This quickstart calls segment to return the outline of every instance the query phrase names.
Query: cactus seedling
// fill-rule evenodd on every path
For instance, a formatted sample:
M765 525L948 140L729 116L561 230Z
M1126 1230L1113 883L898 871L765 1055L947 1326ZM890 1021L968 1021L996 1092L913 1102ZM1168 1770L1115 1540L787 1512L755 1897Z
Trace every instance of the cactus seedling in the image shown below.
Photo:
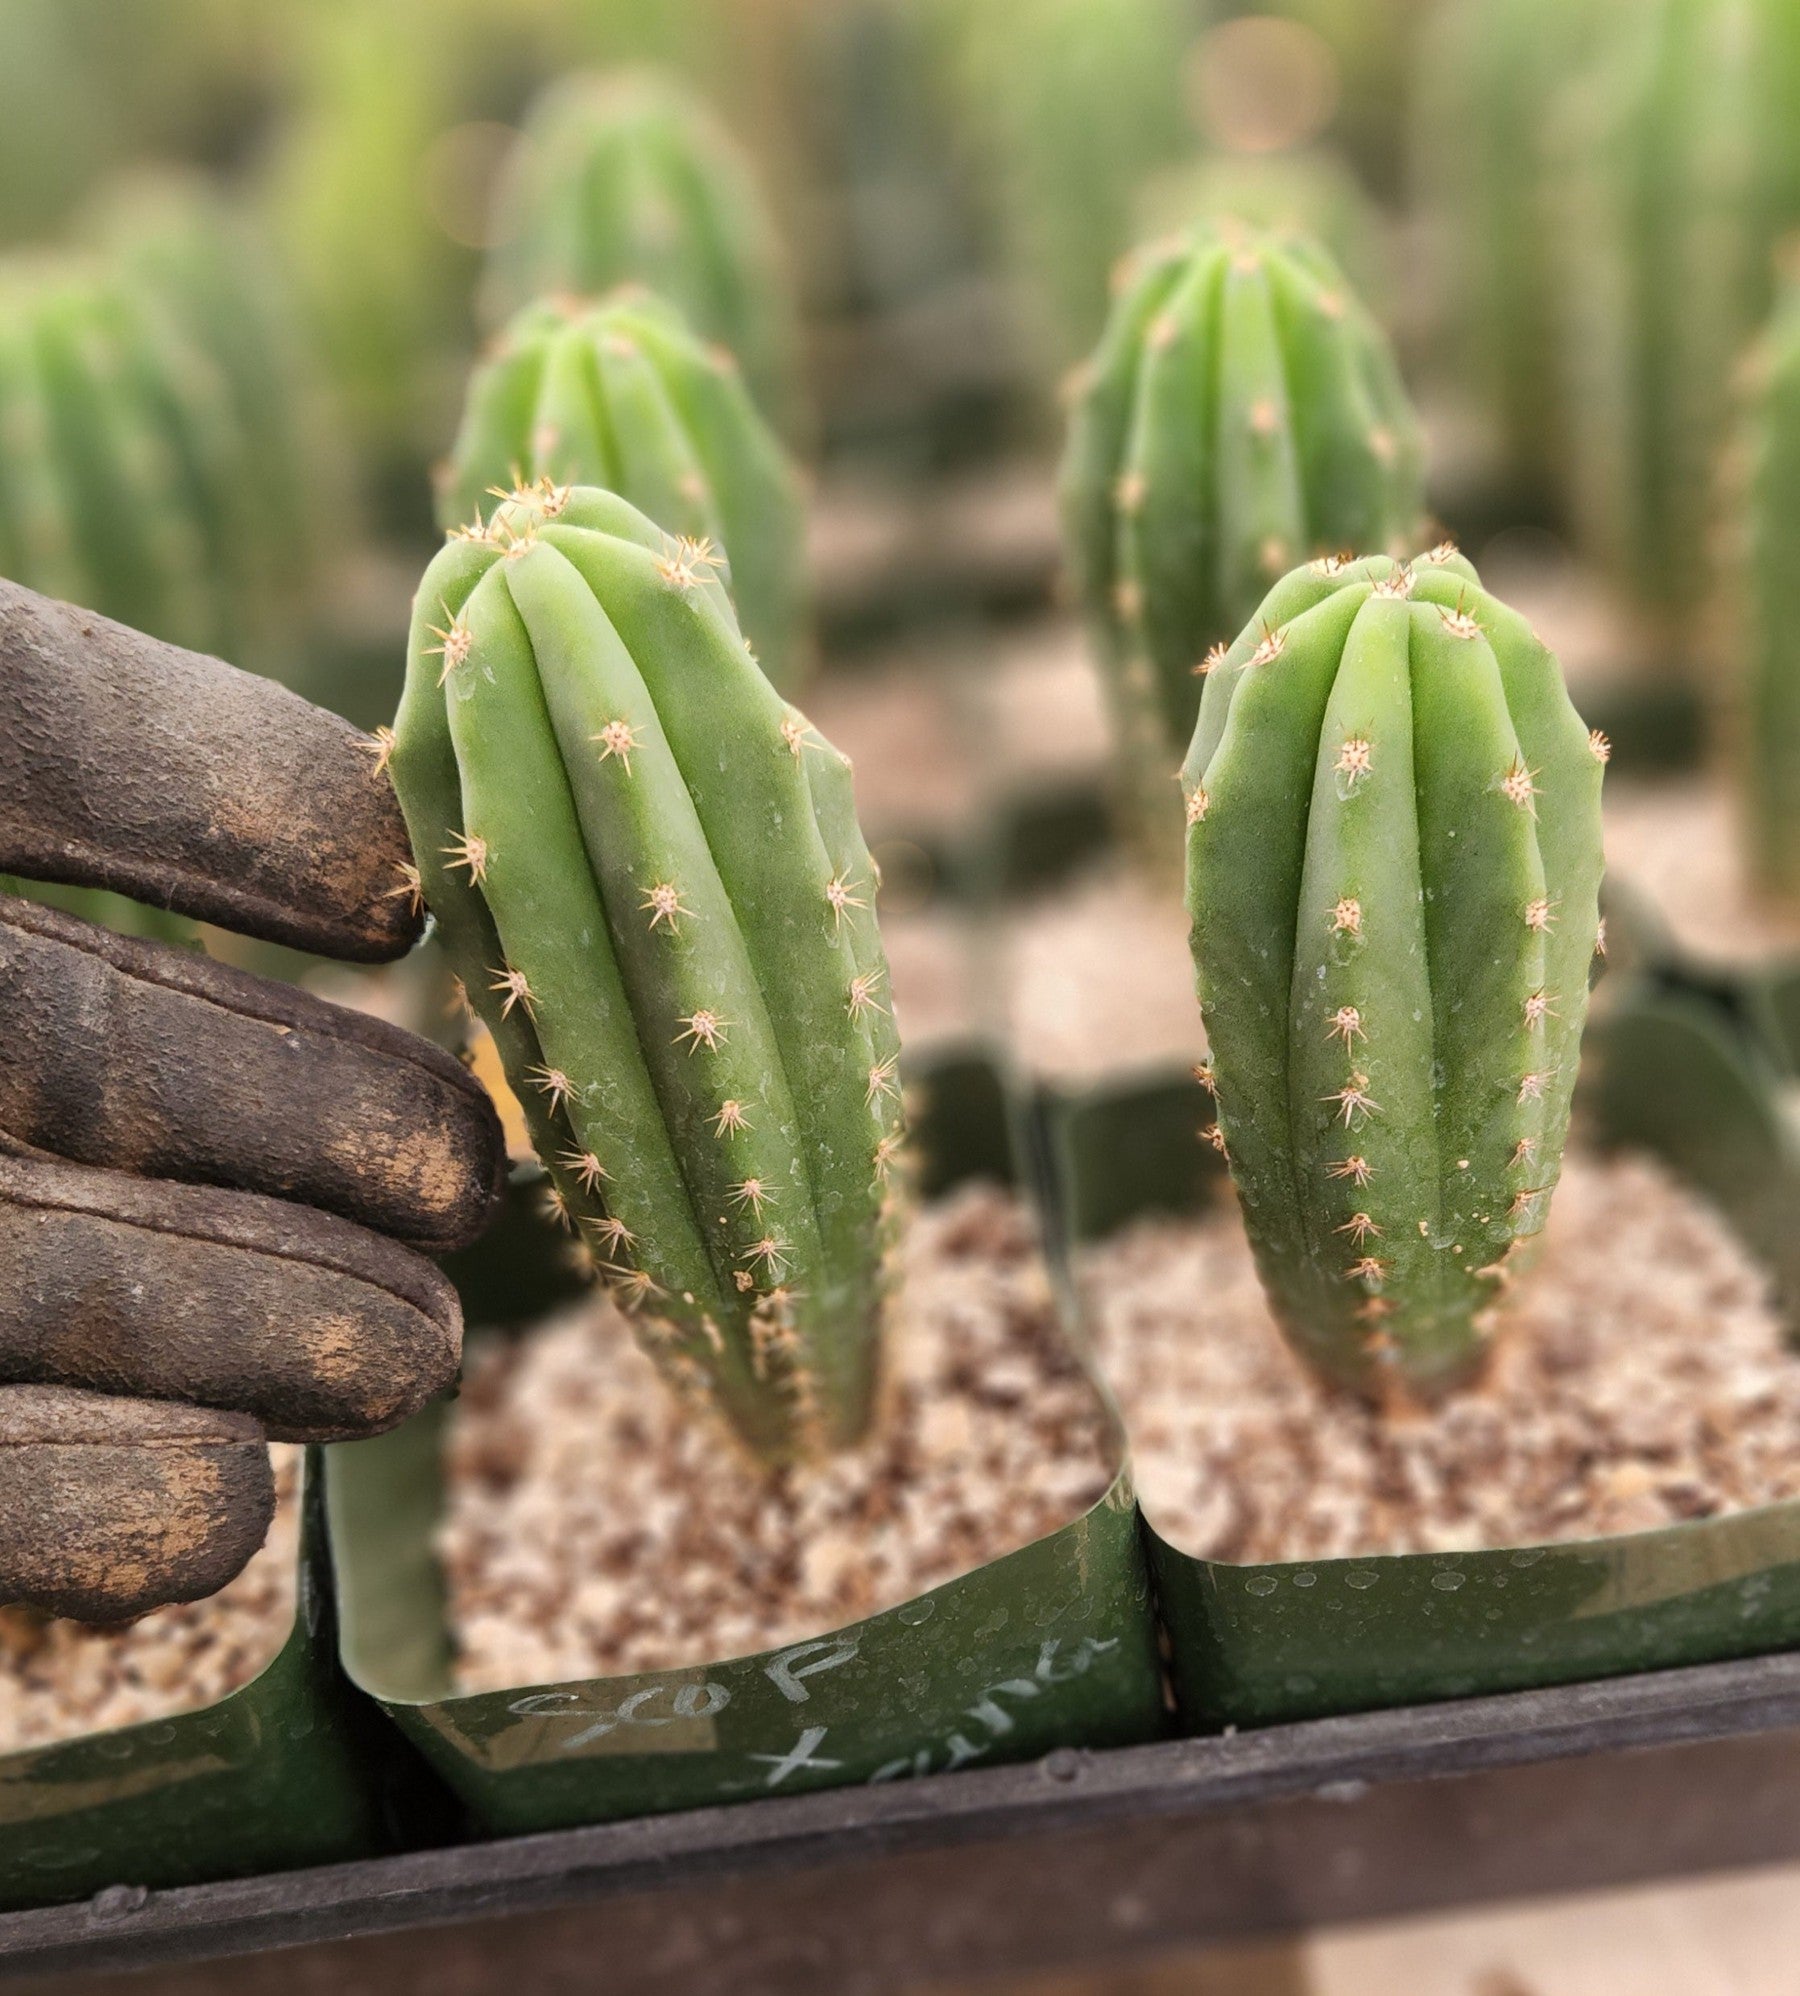
M630 291L593 306L549 300L528 307L509 322L471 384L460 433L440 486L439 511L445 525L474 518L518 477L605 487L672 531L722 545L729 555L733 594L743 632L775 685L791 691L803 665L803 517L798 475L744 389L731 357L694 339L674 308L648 294Z
M530 110L499 196L497 243L487 274L485 304L490 324L547 293L595 296L626 282L640 283L675 304L696 332L735 355L760 406L777 422L786 419L793 401L790 309L775 235L747 163L709 111L676 80L649 70L566 78L545 89Z
M391 765L415 850L417 884L526 1110L557 1208L635 1316L645 1346L674 1384L716 1403L750 1446L772 1461L855 1440L871 1417L889 1242L888 1166L899 1140L897 1048L875 915L873 868L855 823L848 765L765 680L738 632L715 550L662 533L614 493L544 486L501 505L485 527L454 535L421 584Z
M1429 1398L1471 1375L1484 1356L1485 1315L1512 1243L1540 1230L1560 1167L1598 922L1601 777L1607 746L1578 721L1555 660L1519 617L1483 591L1472 568L1447 548L1406 568L1386 558L1320 561L1286 576L1208 679L1186 769L1189 905L1219 1124L1261 1275L1278 1320L1299 1351L1330 1381L1377 1398Z
M1300 558L1353 545L1406 552L1418 543L1422 503L1421 443L1388 344L1322 251L1301 239L1206 226L1133 257L1104 339L1085 372L1061 475L1065 525L1074 571L1114 700L1128 793L1160 844L1172 773L1190 737L1211 657L1241 629L1273 582Z

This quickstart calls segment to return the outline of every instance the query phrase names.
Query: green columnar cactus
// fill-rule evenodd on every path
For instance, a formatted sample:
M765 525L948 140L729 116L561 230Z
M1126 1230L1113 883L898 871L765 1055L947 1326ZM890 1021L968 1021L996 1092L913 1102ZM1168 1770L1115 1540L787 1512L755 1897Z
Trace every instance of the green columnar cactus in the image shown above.
M205 355L217 370L257 474L240 501L263 516L258 532L279 555L281 573L267 576L268 586L296 595L304 593L320 533L320 448L314 433L319 417L305 350L269 246L246 213L196 175L161 173L137 176L113 189L100 218L99 236L111 267L166 319L170 333Z
M581 487L524 494L441 552L420 589L391 766L414 844L418 885L476 1009L493 1033L562 1211L636 1317L645 1346L677 1387L715 1401L747 1443L770 1460L855 1440L870 1419L892 1218L886 1182L900 1132L895 1038L875 917L873 868L855 823L848 766L767 683L740 636L710 547L664 534L616 495Z
M546 294L594 295L633 281L672 301L699 334L735 354L760 405L778 423L790 417L793 402L791 305L773 228L746 160L703 104L676 80L646 69L566 78L545 89L530 110L497 199L498 221L484 289L489 323Z
M1790 904L1800 903L1800 637L1790 611L1794 580L1800 572L1800 281L1791 282L1758 353L1754 398L1747 425L1747 484L1742 507L1744 641L1746 654L1739 765L1749 855L1756 880L1766 894Z
M1165 847L1164 810L1173 816L1173 771L1192 733L1206 660L1240 631L1273 581L1302 557L1357 546L1408 552L1422 539L1422 446L1388 343L1323 253L1305 240L1205 226L1135 257L1100 346L1084 373L1061 475L1065 530L1074 573L1113 696L1126 789L1149 834Z
M1679 666L1691 654L1713 580L1707 559L1720 451L1729 433L1733 374L1773 303L1775 248L1800 222L1800 11L1787 0L1616 0L1607 13L1590 88L1571 94L1564 133L1574 220L1565 271L1574 447L1566 453L1580 528L1631 603L1648 611L1648 640Z
M328 523L345 513L340 494L328 491L332 452L321 435L321 412L295 316L266 245L246 214L194 177L162 174L136 177L114 189L100 217L98 235L111 269L151 317L165 350L192 356L187 371L210 373L208 394L221 413L213 426L215 472L195 487L209 513L205 531L219 558L213 585L230 587L235 600L233 661L296 681L304 640L315 615L316 582L325 558Z
M795 688L805 668L803 505L798 473L746 393L730 353L697 342L672 306L633 290L593 306L545 300L515 315L472 380L459 437L439 484L439 514L446 527L490 509L490 494L521 479L603 486L680 535L717 542L728 552L738 621L771 680L785 692Z
M1146 176L1192 146L1182 104L1183 62L1206 10L1194 0L937 0L927 9L947 98L961 116L974 166L986 187L1003 258L1025 306L1032 344L1057 374L1091 344L1105 319L1108 272L1131 243L1133 203Z
M384 0L384 5L316 5L295 11L295 111L281 126L262 181L269 224L377 510L410 526L423 507L426 467L454 415L469 334L469 295L480 260L472 247L452 237L431 210L433 148L467 111L455 85L470 22L427 0Z
M1540 1230L1560 1167L1598 925L1604 742L1577 719L1554 657L1448 547L1405 567L1385 558L1319 561L1283 579L1209 676L1186 768L1189 909L1219 1120L1213 1135L1228 1155L1263 1282L1279 1322L1302 1355L1328 1380L1377 1398L1428 1398L1469 1377L1484 1357L1485 1317L1511 1244Z
M1415 178L1431 222L1432 259L1444 295L1462 383L1472 386L1492 429L1499 466L1513 489L1540 507L1560 490L1558 460L1566 416L1561 341L1566 305L1557 241L1564 183L1555 141L1559 107L1579 82L1598 0L1446 0L1427 17L1418 51Z
M1324 148L1274 154L1216 153L1157 174L1142 189L1134 209L1140 238L1160 239L1200 222L1257 229L1283 237L1301 236L1317 242L1346 276L1359 296L1380 316L1391 301L1393 287L1388 224L1382 212L1340 157Z
M227 496L245 467L220 385L201 357L165 339L153 315L122 286L83 266L45 264L0 271L0 572L171 641L230 655L240 630L242 566Z

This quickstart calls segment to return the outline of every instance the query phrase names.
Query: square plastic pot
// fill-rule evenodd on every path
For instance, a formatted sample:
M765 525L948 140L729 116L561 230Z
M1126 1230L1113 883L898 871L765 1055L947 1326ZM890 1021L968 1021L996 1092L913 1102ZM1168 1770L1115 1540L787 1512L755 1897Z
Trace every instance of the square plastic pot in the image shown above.
M1183 1725L1193 1731L1259 1726L1758 1655L1800 1644L1800 1501L1628 1535L1482 1551L1243 1565L1195 1557L1145 1522ZM1602 1138L1654 1148L1679 1163L1764 1256L1800 1199L1800 1149L1770 1103L1709 1037L1717 1023L1651 992L1625 994L1591 1044L1583 1085ZM1147 1213L1197 1213L1228 1192L1222 1161L1195 1137L1208 1105L1190 1076L1160 1073L1080 1096L1045 1094L1036 1105L1040 1145L1066 1254ZM1204 1299L1197 1299L1195 1335L1205 1336Z
M325 1551L322 1491L315 1455L305 1468L295 1618L279 1651L251 1682L216 1703L166 1718L82 1736L0 1757L0 1907L13 1908L270 1872L358 1858L392 1846L389 1833L407 1776L373 1716L339 1675Z
M1167 1725L1149 1580L1124 1453L1110 1490L1088 1513L1054 1533L884 1613L777 1650L653 1674L462 1695L454 1689L442 1581L432 1544L441 1505L441 1408L386 1437L329 1451L330 1524L346 1672L387 1712L486 1830L521 1832L1035 1757L1059 1746L1108 1746L1149 1740ZM943 1060L915 1083L914 1127L925 1155L925 1197L972 1176L1013 1176L1006 1089L985 1057Z

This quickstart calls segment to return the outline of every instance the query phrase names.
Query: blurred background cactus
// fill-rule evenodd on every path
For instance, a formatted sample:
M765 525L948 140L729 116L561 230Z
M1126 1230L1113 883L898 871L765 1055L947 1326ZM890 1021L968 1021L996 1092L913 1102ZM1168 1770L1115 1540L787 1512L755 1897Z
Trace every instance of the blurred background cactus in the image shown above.
M493 495L523 480L599 486L617 493L670 531L730 548L733 599L743 630L773 682L791 692L806 665L802 499L799 474L754 406L729 352L699 343L674 307L646 291L629 289L591 307L558 300L527 306L506 325L471 379L463 422L440 485L439 516L448 529L493 511Z
M624 283L639 282L674 303L700 335L734 354L761 406L777 421L791 421L797 391L788 283L768 213L748 163L701 101L672 77L647 71L564 78L533 104L501 178L484 297L491 321L546 293L590 298Z
M1715 546L1721 471L1743 359L1772 302L1771 262L1800 220L1800 13L1782 0L0 0L0 537L25 578L225 650L372 727L394 711L415 582L443 527L485 503L486 487L592 478L725 556L746 633L785 691L810 671L806 698L859 761L859 808L887 867L896 958L901 910L923 930L997 882L1053 886L1076 868L1118 866L1106 784L1122 776L1171 868L1176 765L1202 688L1192 669L1243 627L1283 563L1334 550L1417 549L1428 509L1550 640L1620 748L1614 818L1652 767L1685 771L1729 826L1729 777L1700 763L1727 674L1714 634L1758 629L1754 565L1726 563ZM1181 317L1174 292L1242 286L1216 252L1203 281L1168 247L1133 246L1188 232L1273 243L1266 331ZM580 460L538 450L538 402L580 350L592 361L595 410ZM1217 383L1185 385L1176 358L1152 349L1150 294L1169 285L1175 348L1216 360ZM619 324L616 282L648 285L688 334ZM1055 390L1105 336L1075 403L1060 517L1052 465L1064 436ZM984 930L949 1014L968 1023L992 982ZM1059 946L1058 977L1141 952ZM742 389L695 368L699 349L739 354ZM87 466L77 478L55 454L80 432ZM49 351L74 399L39 389ZM807 458L800 490L768 432ZM118 498L101 540L75 530Z
M1735 375L1774 298L1777 245L1800 223L1800 12L1786 0L1614 0L1578 84L1565 97L1558 140L1571 205L1560 278L1567 287L1571 431L1563 457L1581 534L1626 603L1643 613L1640 643L1649 664L1694 672L1715 575L1720 454L1730 432Z
M1184 231L1198 223L1233 224L1279 236L1311 238L1326 252L1381 321L1388 319L1394 284L1388 219L1340 156L1319 148L1287 152L1242 154L1214 153L1159 173L1146 183L1137 205L1137 235L1146 239Z
M1269 1302L1292 1343L1329 1380L1381 1400L1428 1399L1470 1377L1484 1358L1484 1316L1513 1243L1541 1230L1563 1153L1598 922L1601 781L1607 748L1575 715L1554 657L1450 549L1417 562L1323 560L1284 578L1208 678L1185 773L1190 908L1218 1123Z
M1790 906L1800 905L1800 635L1790 605L1800 570L1800 281L1793 277L1757 354L1744 438L1744 489L1739 527L1743 592L1737 636L1743 647L1738 751L1742 809L1754 875L1762 892Z
M1193 146L1180 95L1184 61L1200 18L1199 0L927 0L943 84L954 104L971 171L979 177L1002 258L1021 288L1028 348L1053 374L1073 363L1097 336L1105 314L1109 271L1131 240L1134 201L1146 176Z
M1553 514L1566 484L1559 464L1567 414L1564 292L1567 281L1557 233L1568 198L1568 159L1559 156L1558 112L1583 61L1597 0L1444 0L1426 19L1416 95L1414 172L1446 323L1441 369L1482 414L1502 504L1537 519Z
M676 1385L717 1403L749 1446L775 1459L856 1440L872 1414L889 1226L888 1170L899 1139L898 1050L874 908L875 876L856 823L847 764L765 680L740 637L712 547L664 533L613 495L581 487L501 504L484 530L455 537L422 582L392 765L430 906L471 1002L492 1032L552 1183L552 1200L637 1321L645 1347Z
M0 571L177 643L258 663L282 653L280 623L265 616L264 586L283 552L271 541L256 439L240 421L226 377L207 351L183 336L159 296L83 260L16 260L0 276Z
M203 356L222 390L224 418L238 438L247 471L228 498L245 547L242 627L233 657L292 679L306 671L302 655L312 627L314 601L334 524L346 515L341 442L334 436L295 309L268 245L245 212L195 172L126 178L109 189L93 226L102 253L160 322L167 340Z
M1110 688L1130 804L1153 844L1170 847L1175 814L1173 775L1188 741L1212 660L1244 625L1275 579L1307 556L1363 547L1410 553L1423 535L1423 445L1387 342L1326 255L1308 240L1223 226L1148 247L1127 268L1105 337L1082 376L1061 477L1065 525L1074 578Z

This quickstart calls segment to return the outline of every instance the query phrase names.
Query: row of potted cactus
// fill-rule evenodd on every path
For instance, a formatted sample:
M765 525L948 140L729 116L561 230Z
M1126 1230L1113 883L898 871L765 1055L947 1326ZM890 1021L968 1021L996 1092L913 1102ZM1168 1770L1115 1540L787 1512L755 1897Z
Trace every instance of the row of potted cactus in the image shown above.
M675 1393L770 1465L853 1446L876 1418L904 1144L901 1057L850 769L792 702L809 662L783 314L751 205L703 123L657 90L560 90L506 196L519 210L490 286L502 330L476 373L438 497L449 539L419 583L400 714L376 748L406 811L414 863L396 890L418 897L524 1112L551 1202ZM1052 1260L1134 1208L1210 1196L1227 1165L1274 1312L1299 1353L1334 1385L1402 1412L1478 1379L1503 1264L1544 1225L1567 1135L1599 925L1599 797L1608 744L1576 718L1554 657L1424 523L1421 441L1388 343L1326 253L1292 235L1208 223L1133 258L1075 402L1063 481L1070 563L1115 708L1119 794L1148 867L1185 873L1214 1115L1186 1078L1059 1108L975 1058L921 1073L915 1134L940 1185L980 1163L1053 1183L1045 1217ZM1786 1513L1652 1534L1656 1544L1490 1549L1523 1573L1504 1632L1531 1632L1532 1657L1486 1640L1427 1554L1248 1572L1188 1559L1135 1517L1128 1469L1085 1518L933 1593L768 1656L693 1659L659 1677L456 1695L431 1551L438 1431L431 1419L335 1453L326 1470L346 1662L486 1828L512 1829L1156 1736L1166 1725L1157 1625L1188 1729L1765 1649L1793 1638L1793 1603L1746 1620L1733 1584L1788 1566ZM1754 484L1756 789L1772 879L1791 867L1786 655L1779 626L1793 369L1785 335L1772 345ZM1319 1661L1415 1650L1353 1690ZM38 1760L35 1783L99 1769L80 1742ZM268 1772L250 1749L226 1758L249 1792ZM148 1737L108 1745L119 1765L155 1755ZM82 1891L92 1870L72 1857L52 1889Z

